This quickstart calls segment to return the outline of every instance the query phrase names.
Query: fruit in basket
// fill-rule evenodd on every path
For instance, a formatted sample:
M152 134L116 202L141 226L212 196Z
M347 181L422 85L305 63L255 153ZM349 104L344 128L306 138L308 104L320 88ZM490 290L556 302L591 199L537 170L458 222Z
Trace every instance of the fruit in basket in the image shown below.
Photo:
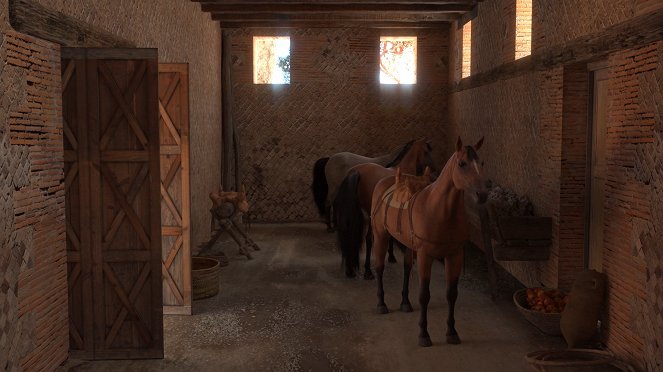
M527 307L532 310L547 313L560 313L566 305L568 296L564 295L561 291L554 289L550 290L546 290L543 288L527 288Z

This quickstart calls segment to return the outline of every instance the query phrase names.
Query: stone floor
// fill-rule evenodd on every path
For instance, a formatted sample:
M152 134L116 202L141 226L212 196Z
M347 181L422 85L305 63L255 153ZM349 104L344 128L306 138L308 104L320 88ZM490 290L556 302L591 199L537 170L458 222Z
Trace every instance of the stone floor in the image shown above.
M418 313L416 270L412 281L410 298L415 309L413 313L399 313L402 265L389 263L385 275L386 301L392 311L384 316L376 314L375 281L344 278L332 233L327 235L323 224L289 224L284 225L254 225L251 233L262 248L251 261L236 255L236 248L229 244L223 250L231 257L230 265L222 269L220 293L212 298L193 302L193 316L166 316L164 320L165 336L165 358L161 360L87 362L70 359L60 370L67 371L395 371L527 371L529 367L524 357L528 352L564 346L561 338L545 336L523 319L514 307L510 296L518 285L506 274L499 275L500 296L496 303L490 300L483 257L469 249L456 308L456 326L462 341L462 345L449 345L444 342L446 310L442 265L435 263L431 288L432 298L429 308L429 328L434 347L417 347Z

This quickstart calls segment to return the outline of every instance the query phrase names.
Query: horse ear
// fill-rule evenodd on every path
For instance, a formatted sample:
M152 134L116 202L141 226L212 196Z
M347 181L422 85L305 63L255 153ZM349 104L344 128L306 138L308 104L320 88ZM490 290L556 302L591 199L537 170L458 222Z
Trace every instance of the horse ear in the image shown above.
M430 177L430 167L428 166L426 166L423 174L424 177Z
M398 184L400 180L401 172L400 166L396 168L395 180L395 184Z
M463 144L460 136L459 135L456 146L456 151L461 151Z
M241 192L242 194L246 194L245 186L243 183L241 186Z
M484 141L484 137L481 137L479 141L475 144L474 148L476 149L474 150L479 150L482 145Z

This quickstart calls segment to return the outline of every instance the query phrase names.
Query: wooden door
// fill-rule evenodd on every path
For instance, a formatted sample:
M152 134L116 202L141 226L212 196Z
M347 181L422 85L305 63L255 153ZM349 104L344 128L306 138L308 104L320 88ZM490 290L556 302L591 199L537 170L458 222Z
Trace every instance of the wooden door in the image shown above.
M162 200L161 207L162 241L163 301L165 314L191 314L191 270L190 237L189 148L188 74L188 64L159 64L159 86L161 193Z
M606 175L606 153L608 78L607 69L600 63L593 70L592 109L590 166L590 191L589 222L588 227L589 231L587 253L587 267L601 272L603 267L604 239L604 210Z
M74 356L89 359L163 358L163 346L159 158L158 95L158 74L157 53L155 49L77 49L62 48L63 106L65 129L65 182L69 284L70 347Z

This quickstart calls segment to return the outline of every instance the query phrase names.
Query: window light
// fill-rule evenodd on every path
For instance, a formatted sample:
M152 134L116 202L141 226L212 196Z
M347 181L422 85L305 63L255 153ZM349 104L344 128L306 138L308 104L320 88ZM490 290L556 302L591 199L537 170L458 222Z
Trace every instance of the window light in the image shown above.
M286 36L272 37L274 36L264 37L255 36L253 39L254 84L290 84L290 38Z
M380 84L416 84L417 46L417 37L405 37L383 36L380 39Z

